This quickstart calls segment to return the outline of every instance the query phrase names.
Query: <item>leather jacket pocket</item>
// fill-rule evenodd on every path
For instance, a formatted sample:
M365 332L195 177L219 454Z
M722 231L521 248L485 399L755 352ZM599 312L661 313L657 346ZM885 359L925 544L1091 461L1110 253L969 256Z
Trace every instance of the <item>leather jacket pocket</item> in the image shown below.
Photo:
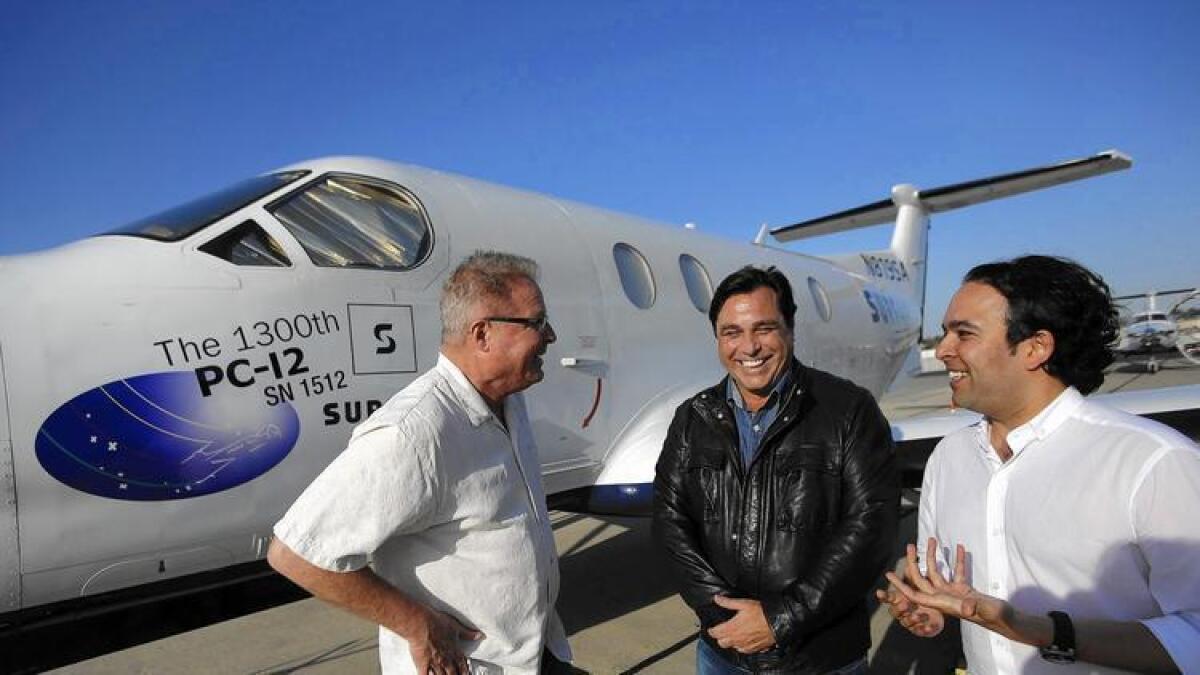
M838 486L837 468L833 463L811 458L790 458L777 464L776 471L779 476L780 491L777 503L776 524L777 529L794 532L821 530L828 526L833 511L830 503L835 497Z
M697 504L703 504L703 522L716 522L720 521L721 509L719 496L722 488L723 475L726 459L723 452L715 449L706 449L698 448L689 458L687 465L687 483L689 492Z

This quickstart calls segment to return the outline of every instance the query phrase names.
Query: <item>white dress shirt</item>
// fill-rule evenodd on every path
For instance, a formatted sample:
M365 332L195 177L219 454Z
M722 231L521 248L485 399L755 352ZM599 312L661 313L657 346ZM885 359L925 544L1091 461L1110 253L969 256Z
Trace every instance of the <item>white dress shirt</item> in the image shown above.
M451 615L486 635L482 641L462 645L474 672L537 673L544 645L562 661L571 659L565 633L555 610L559 581L556 551L546 508L538 458L521 394L510 395L504 402L507 431L460 370L442 355L436 367L411 383L354 430L348 447L315 479L275 527L275 536L308 562L331 571L352 571L370 564L378 575L419 602ZM406 640L380 627L380 660L384 674L416 673Z
M1070 387L1031 421L1011 431L1006 439L1013 456L1003 463L991 446L986 420L946 436L938 445L926 466L920 504L918 548L923 558L929 536L939 540L939 570L948 574L956 543L966 546L969 582L981 592L1008 600L1019 610L1035 614L1063 610L1075 620L1094 619L1143 622L1186 673L1200 673L1200 450L1191 440L1163 425L1085 399ZM971 673L1105 673L1121 671L1080 663L1067 667L1042 662L1036 648L1015 642L964 620L963 643Z

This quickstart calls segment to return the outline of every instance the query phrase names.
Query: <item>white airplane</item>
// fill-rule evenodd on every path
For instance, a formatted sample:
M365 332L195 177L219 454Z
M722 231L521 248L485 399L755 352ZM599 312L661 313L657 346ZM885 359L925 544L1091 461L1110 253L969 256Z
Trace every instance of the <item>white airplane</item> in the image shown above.
M741 244L592 207L422 168L363 158L324 158L275 171L114 231L38 253L0 258L0 556L0 623L72 605L69 601L262 560L273 524L304 487L344 448L351 428L435 361L439 341L438 290L449 269L471 251L490 247L535 257L558 341L551 347L545 381L527 394L548 492L557 505L610 513L646 511L655 461L673 410L686 397L721 377L706 313L714 283L746 263L776 265L788 274L798 294L797 354L804 362L847 376L878 395L888 386L918 338L923 307L928 214L1130 167L1129 158L1115 151L1061 164L932 190L897 185L889 200L770 232L779 241L896 220L889 249L824 259L766 246L764 231L753 244ZM895 428L898 440L920 445L970 420L960 417L922 429Z
M1113 297L1117 301L1145 298L1146 304L1145 311L1134 313L1122 329L1116 349L1119 356L1126 359L1146 357L1145 366L1153 374L1161 368L1157 357L1177 350L1184 356L1190 359L1196 358L1196 341L1188 331L1180 331L1177 315L1182 307L1200 294L1200 289L1191 288L1162 291L1151 291L1146 293ZM1183 299L1164 311L1156 306L1159 297L1184 294Z
M1176 322L1177 330L1176 349L1187 359L1193 363L1200 365L1200 288L1196 288L1172 307L1171 314Z

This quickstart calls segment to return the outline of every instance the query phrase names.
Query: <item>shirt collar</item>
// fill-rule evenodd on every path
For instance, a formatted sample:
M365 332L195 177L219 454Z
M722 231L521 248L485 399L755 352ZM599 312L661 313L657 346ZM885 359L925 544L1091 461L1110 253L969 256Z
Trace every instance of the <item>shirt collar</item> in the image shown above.
M450 359L443 354L439 352L436 368L444 377L449 384L453 393L458 400L472 425L477 427L494 416L491 410L484 399L457 365Z
M773 387L766 403L760 411L773 406L777 404L782 397L783 393L790 385L791 379L791 369L787 368L783 373L779 379ZM731 376L727 378L726 389L726 397L728 402L734 407L741 410L745 410L745 404L741 394L733 378Z
M1082 403L1084 397L1073 387L1068 387L1030 421L1014 429L1008 436L1009 447L1014 449L1014 453L1036 440L1044 440L1056 430L1076 412Z
M1083 396L1073 387L1068 387L1032 419L1009 432L1006 439L1014 458L1033 442L1043 440L1049 436L1077 412L1083 401ZM984 446L991 455L995 454L990 445L989 436L989 423L980 426Z

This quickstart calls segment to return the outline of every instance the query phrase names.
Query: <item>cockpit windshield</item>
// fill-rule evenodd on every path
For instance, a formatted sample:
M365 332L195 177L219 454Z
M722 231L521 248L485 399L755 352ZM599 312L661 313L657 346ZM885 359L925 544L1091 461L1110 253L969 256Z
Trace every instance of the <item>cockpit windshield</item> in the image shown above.
M256 200L307 175L308 171L300 170L263 175L248 179L216 192L104 233L106 235L126 235L143 237L165 242L178 241Z

